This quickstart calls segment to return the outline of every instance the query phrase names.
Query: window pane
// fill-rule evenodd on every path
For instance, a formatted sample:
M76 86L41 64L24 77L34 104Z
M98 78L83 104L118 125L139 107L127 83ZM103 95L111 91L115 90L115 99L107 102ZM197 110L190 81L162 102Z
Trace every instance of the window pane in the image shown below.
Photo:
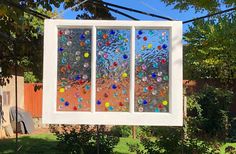
M91 29L69 29L59 28L58 31L58 76L57 81L58 79L57 86L57 111L90 111L91 87Z
M169 97L168 96L168 81L169 75L168 71L169 57L169 31L167 30L139 29L141 30L136 30L135 49L136 56L135 61L136 66L135 67L135 109L136 112L168 112L169 108L168 101Z
M129 104L130 72L130 30L106 29L97 29L97 65L96 72L97 70L96 79L96 111L122 111L127 112L129 109Z

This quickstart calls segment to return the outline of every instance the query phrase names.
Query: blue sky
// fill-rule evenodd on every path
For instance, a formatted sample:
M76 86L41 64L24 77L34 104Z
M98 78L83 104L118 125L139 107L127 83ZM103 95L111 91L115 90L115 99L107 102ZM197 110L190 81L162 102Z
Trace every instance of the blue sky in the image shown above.
M189 9L188 11L184 11L180 12L179 10L175 10L172 6L166 6L166 4L161 2L160 0L105 0L103 1L108 2L119 5L132 8L146 12L149 12L155 14L172 18L176 20L186 21L187 20L208 14L205 12L200 12L196 13L194 9ZM160 19L132 12L126 11L124 11L120 9L114 8L116 9L132 16L141 20L162 20ZM62 17L66 19L75 19L78 12L74 12L68 9L63 13ZM132 20L128 18L113 12L111 12L117 19L118 20ZM184 31L188 31L188 24L184 24ZM63 7L59 7L58 12L63 11Z

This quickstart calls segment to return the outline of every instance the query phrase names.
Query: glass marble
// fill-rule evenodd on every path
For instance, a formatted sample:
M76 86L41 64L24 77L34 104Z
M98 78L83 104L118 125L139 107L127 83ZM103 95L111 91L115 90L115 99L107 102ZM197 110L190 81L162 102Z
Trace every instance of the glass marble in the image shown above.
M169 84L168 80L169 76L168 70L169 58L169 31L164 29L163 30L155 29L141 29L136 31L135 37L136 35L135 42L135 58L136 56L135 63L135 112L168 112L169 108L168 99L169 99L168 92Z
M58 28L58 56L57 87L57 111L91 111L90 99L91 100L91 58L91 29L67 28Z
M96 111L103 112L128 112L129 110L130 73L130 30L122 29L97 29L97 44L96 74L96 86L97 90L96 95Z

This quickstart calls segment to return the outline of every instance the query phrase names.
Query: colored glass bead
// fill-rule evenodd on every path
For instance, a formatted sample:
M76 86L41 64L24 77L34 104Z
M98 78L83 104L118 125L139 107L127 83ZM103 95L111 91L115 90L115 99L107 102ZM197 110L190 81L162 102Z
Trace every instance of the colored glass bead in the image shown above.
M109 109L111 112L114 108L111 106L109 106L108 110Z
M69 106L69 102L67 100L64 104L65 106Z
M85 44L82 40L80 43L81 48L82 47L86 45Z
M144 82L146 82L147 81L147 77L143 77L142 80Z
M87 84L85 87L86 90L89 90L90 88L89 84L88 86Z
M167 49L168 46L165 44L163 44L162 47L163 49Z
M162 104L166 106L168 103L167 101L163 101Z
M80 80L80 76L78 74L75 78L75 80Z
M101 104L101 101L99 100L97 100L96 104L99 105Z
M64 88L60 88L59 91L60 92L62 93L66 91L65 90Z
M79 99L78 97L78 102L82 102L83 100L83 98L81 96Z
M148 86L148 90L150 91L153 90L154 87L152 86Z
M166 74L163 78L164 81L168 81L169 78Z
M107 41L106 44L106 46L109 46L111 44L110 41Z
M115 31L114 30L110 30L110 34L113 35L115 34Z
M116 89L117 87L114 83L112 86L112 89Z
M59 48L59 50L61 53L64 49L65 48Z
M147 37L145 35L143 38L144 41L147 41Z
M124 54L123 57L125 59L129 58L128 57L128 55Z
M77 110L77 107L75 106L74 105L73 110Z
M67 46L71 46L72 45L72 41L68 41L67 44Z
M161 63L164 64L166 63L166 59L161 59Z
M80 35L80 40L84 40L85 39L85 35L83 34Z
M150 42L150 45L149 43L147 47L150 49L152 48L152 44Z
M152 78L156 78L157 77L156 73L152 73Z
M123 73L122 76L124 78L125 78L129 75L127 73Z
M114 61L113 66L117 66L118 64L119 63L115 62Z
M88 58L89 57L89 53L87 52L85 52L84 55L85 58Z
M109 107L110 105L110 103L109 102L105 102L105 107Z
M162 80L161 76L160 78L159 76L157 79L157 82L161 82Z
M64 98L60 98L60 102L64 102L66 100Z
M139 30L138 33L140 35L144 34L143 33L142 30Z
M158 68L158 63L155 63L151 66L153 66L153 68Z
M89 67L89 63L84 63L84 67L87 68Z
M143 100L143 104L146 105L148 103L147 100Z
M103 34L103 39L107 39L108 37L108 35L107 34Z

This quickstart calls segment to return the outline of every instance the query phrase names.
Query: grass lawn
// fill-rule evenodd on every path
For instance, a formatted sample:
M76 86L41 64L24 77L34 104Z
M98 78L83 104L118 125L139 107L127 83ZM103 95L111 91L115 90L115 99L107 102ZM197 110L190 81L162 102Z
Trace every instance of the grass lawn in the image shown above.
M40 134L38 135L22 136L19 138L19 142L21 147L19 151L19 153L35 154L38 153L42 154L43 152L44 154L67 153L65 152L59 151L57 147L57 141L55 136L51 134ZM138 139L126 138L120 138L120 141L118 145L114 148L114 152L117 154L129 154L131 153L127 150L129 149L127 143L139 143L139 141ZM14 153L15 147L15 139L3 139L5 140L0 140L0 153ZM236 143L227 143L223 145L222 145L220 149L220 154L225 154L225 148L230 145L236 148Z

